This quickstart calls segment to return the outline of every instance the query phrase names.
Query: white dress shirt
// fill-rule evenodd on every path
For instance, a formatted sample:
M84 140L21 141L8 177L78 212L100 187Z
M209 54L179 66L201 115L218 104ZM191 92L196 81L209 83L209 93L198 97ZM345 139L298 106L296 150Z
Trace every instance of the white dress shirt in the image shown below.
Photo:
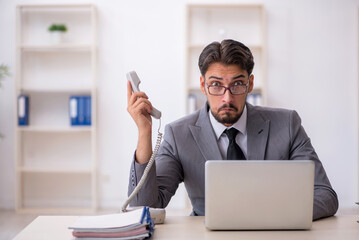
M209 117L213 128L216 135L218 145L223 159L226 159L227 153L227 149L229 144L229 140L227 136L224 132L227 128L227 127L217 121L214 117L211 111L209 110ZM235 123L230 127L228 127L228 129L233 127L237 129L239 132L236 137L236 142L240 147L246 158L247 160L247 133L246 129L247 117L247 108L245 105L241 116L236 123Z

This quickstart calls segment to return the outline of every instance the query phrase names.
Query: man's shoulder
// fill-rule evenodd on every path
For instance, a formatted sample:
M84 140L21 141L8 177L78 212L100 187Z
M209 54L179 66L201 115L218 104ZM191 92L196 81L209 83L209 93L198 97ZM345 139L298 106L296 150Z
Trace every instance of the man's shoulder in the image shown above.
M288 126L292 124L301 124L301 119L297 112L294 110L282 108L278 108L259 106L249 106L248 109L248 116L247 118L251 121L255 119L261 119L264 121L271 121L272 125L272 126L276 126L281 127Z
M286 116L291 114L295 112L294 110L282 108L278 108L263 106L254 106L250 105L249 107L248 105L248 114L256 114L258 113L264 116Z

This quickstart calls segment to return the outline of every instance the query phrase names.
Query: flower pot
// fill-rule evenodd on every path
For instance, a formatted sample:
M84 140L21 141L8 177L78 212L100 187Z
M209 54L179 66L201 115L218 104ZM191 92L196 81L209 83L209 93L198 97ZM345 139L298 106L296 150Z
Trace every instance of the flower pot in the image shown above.
M59 44L63 43L64 37L64 32L60 31L53 31L50 33L51 37L51 42L54 44Z

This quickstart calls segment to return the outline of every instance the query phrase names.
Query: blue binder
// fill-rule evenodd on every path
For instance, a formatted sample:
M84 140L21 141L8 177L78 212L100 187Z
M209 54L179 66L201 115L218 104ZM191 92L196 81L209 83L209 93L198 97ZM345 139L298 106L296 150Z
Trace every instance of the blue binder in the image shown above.
M85 104L86 100L85 102L85 97L83 96L79 96L77 97L78 101L78 125L85 125L85 113L86 109Z
M69 107L70 125L73 126L81 126L85 125L90 126L91 124L91 96L87 95L83 95L85 96L70 96L69 103Z
M70 96L69 103L69 108L70 124L71 126L75 126L78 125L78 98L75 96Z
M28 126L29 124L29 98L27 95L21 94L18 98L18 125L21 126Z
M86 125L90 126L91 124L91 96L85 96L85 125Z

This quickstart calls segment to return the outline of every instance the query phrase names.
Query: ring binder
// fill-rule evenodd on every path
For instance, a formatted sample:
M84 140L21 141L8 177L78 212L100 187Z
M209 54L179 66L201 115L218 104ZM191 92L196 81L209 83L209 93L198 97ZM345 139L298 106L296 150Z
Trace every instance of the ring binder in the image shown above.
M91 126L92 113L91 112L92 107L91 106L91 97L90 95L86 95L84 96L70 96L69 103L69 109L70 125L73 126Z
M18 125L21 126L28 126L29 124L29 96L22 94L18 96Z

